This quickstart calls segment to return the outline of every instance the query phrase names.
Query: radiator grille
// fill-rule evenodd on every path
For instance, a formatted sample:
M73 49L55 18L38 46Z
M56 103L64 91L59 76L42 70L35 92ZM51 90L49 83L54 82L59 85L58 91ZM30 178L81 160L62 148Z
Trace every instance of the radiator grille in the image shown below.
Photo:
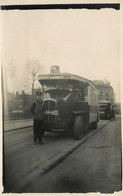
M45 100L44 103L44 109L45 117L45 121L50 122L56 122L58 117L56 115L50 114L46 114L46 111L52 111L57 110L57 101L53 100Z

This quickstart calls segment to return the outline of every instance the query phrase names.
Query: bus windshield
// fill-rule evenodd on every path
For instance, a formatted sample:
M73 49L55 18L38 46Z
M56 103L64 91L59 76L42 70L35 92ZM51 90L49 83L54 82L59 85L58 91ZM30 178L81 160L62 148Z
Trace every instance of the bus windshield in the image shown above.
M44 82L43 81L42 88L43 86L43 91L47 91L51 90L55 89L53 90L58 89L62 89L70 91L72 91L73 85L71 81L69 80L48 80Z
M62 89L53 89L51 90L45 91L44 94L44 99L52 98L53 99L57 99L68 100L66 99L70 96L71 92L70 90Z

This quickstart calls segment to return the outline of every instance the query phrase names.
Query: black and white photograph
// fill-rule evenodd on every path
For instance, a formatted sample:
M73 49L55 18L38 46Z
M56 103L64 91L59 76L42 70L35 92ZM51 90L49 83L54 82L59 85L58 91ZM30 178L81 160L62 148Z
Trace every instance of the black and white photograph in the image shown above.
M1 170L1 194L38 193L70 193L75 194L79 193L83 194L87 193L104 194L122 194L122 145L121 122L121 55L121 4L120 0L95 1L69 0L50 1L38 0L21 1L13 0L1 0L1 8L0 12L1 22L1 45L1 80L2 114L1 142L2 163Z

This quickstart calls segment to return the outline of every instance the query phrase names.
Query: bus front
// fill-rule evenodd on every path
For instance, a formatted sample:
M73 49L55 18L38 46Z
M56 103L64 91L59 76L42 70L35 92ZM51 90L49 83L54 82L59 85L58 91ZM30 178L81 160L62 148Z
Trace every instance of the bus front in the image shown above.
M68 106L67 101L71 95L72 90L73 86L72 81L64 75L59 74L55 75L50 74L48 75L40 75L38 79L42 87L44 97L43 112L44 116L44 120L46 123L49 130L52 130L65 128L68 118Z

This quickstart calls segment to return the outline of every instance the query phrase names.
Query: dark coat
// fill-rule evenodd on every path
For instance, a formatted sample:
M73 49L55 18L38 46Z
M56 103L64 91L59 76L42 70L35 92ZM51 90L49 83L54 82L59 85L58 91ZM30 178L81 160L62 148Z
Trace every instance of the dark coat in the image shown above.
M40 102L37 100L33 102L30 108L30 111L34 120L35 119L43 120L43 110L42 109L43 105L43 101Z

